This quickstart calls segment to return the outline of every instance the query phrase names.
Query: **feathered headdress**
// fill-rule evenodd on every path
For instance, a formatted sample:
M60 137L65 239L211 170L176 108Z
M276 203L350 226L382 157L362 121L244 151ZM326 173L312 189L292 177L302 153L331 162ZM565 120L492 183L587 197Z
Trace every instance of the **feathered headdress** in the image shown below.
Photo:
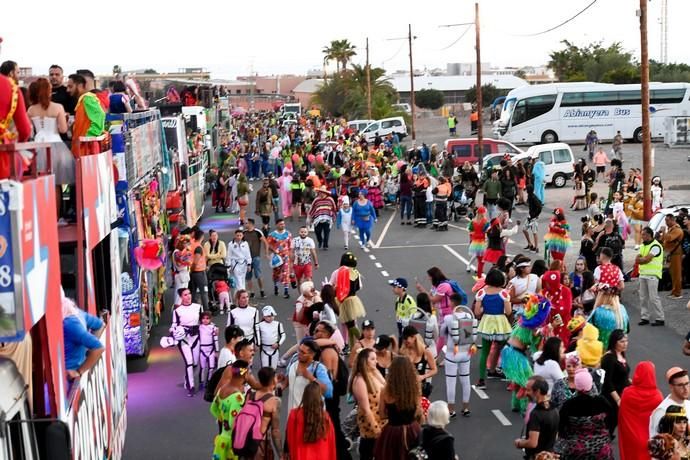
M549 315L551 307L551 302L546 297L539 295L530 295L527 302L524 306L524 311L519 320L521 326L530 329L535 329L543 325Z

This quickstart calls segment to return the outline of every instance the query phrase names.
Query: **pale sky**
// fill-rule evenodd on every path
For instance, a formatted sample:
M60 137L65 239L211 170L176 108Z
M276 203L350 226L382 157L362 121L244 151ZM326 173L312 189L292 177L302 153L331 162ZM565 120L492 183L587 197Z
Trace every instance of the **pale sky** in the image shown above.
M4 1L0 37L4 38L0 60L13 59L23 66L32 66L35 73L46 73L49 64L58 63L69 73L79 68L89 68L97 73L109 73L115 63L126 69L154 68L159 71L174 71L182 67L206 67L216 79L248 74L251 68L260 75L279 74L303 74L310 69L321 68L323 47L332 40L348 38L357 48L356 63L364 63L365 38L369 35L371 64L391 71L409 68L407 42L388 40L407 36L407 24L411 23L414 36L413 54L415 69L445 67L448 62L474 62L474 30L470 30L455 44L447 49L464 31L466 27L440 28L443 24L472 22L474 15L474 0L375 1L351 0L341 2L268 0L264 1L158 0L121 0L114 2L31 0L24 2ZM540 36L523 36L556 26L589 4L592 0L479 0L482 33L482 61L501 67L546 64L550 52L560 47L559 40L567 39L581 45L600 40L607 44L616 41L639 57L639 21L635 14L640 0L599 0L583 14L563 27ZM690 63L690 49L683 31L690 16L690 0L669 0L668 61ZM658 59L660 54L660 24L661 0L651 0L649 4L649 58Z

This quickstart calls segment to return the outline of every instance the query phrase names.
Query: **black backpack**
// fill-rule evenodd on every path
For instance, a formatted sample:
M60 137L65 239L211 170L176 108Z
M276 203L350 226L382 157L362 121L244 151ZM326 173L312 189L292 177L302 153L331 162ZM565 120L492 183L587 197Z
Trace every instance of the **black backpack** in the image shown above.
M203 399L208 402L213 402L215 395L217 387L227 366L223 366L215 370L208 381L205 389Z
M346 395L348 391L349 373L348 368L340 353L336 351L338 358L338 368L336 374L331 376L332 381L333 385L333 398L334 398ZM335 350L335 347L331 346L332 347L324 347L327 348L331 348Z

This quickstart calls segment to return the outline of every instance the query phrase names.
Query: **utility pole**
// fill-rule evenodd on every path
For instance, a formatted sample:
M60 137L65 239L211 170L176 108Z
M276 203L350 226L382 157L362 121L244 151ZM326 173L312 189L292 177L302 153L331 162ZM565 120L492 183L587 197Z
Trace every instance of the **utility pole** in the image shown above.
M649 110L650 103L649 84L649 73L647 27L647 4L648 0L640 0L640 8L638 12L640 20L641 56L641 101L642 105L641 110L642 114L643 174L643 188L644 220L649 221L652 215L651 208L651 178L653 174L651 160L651 140Z
M411 24L408 24L408 34L409 50L410 72L410 95L411 117L411 136L413 141L417 140L416 139L415 120L416 115L415 102L414 77L413 59L412 48L412 41L413 37L411 31Z
M483 103L482 98L481 75L482 71L481 66L480 29L479 4L475 2L475 17L474 22L470 22L444 25L438 27L442 27L475 26L475 39L476 61L476 80L475 84L476 90L476 101L478 113L477 130L477 135L479 154L479 163L481 166L483 159L483 140L482 107Z
M368 119L371 120L372 118L371 94L371 77L370 73L369 52L369 42L367 36L366 41L366 67L367 89L367 107Z
M483 161L483 124L482 95L481 72L482 72L481 65L480 38L480 28L479 7L479 3L475 3L475 24L476 46L475 44L476 52L476 100L478 113L477 130L477 138L479 153L479 165L482 165Z

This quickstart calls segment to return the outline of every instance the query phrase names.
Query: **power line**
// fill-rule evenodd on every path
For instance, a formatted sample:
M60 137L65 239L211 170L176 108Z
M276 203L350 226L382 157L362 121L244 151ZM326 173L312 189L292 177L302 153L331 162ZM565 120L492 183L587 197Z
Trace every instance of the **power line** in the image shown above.
M520 34L515 36L529 37L536 36L548 33L561 27L565 25L573 20L582 14L595 4L598 0L594 0L584 8L571 17L557 25L553 27L543 31L535 33L529 34Z
M404 41L400 46L399 48L394 55L387 59L382 61L382 63L385 63L395 58L402 50L405 45Z
M439 51L442 51L452 47L453 46L459 42L472 27L473 24L474 26L474 23L470 23L472 24L468 25L464 32L454 41L449 45L445 47L440 49Z

